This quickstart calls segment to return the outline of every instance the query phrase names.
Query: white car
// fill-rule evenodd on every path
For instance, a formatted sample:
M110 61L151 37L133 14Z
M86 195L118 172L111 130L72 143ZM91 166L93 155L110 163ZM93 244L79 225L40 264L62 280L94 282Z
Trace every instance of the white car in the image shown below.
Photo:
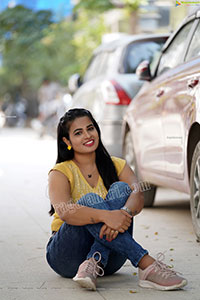
M75 92L73 96L73 107L82 107L90 110L97 121L101 129L103 142L110 154L118 156L122 155L122 142L121 135L122 119L128 105L142 86L143 81L139 80L135 74L137 66L141 61L146 60L151 61L155 52L159 51L167 39L169 34L155 35L128 35L111 42L103 44L96 49L85 73L82 80L78 74L72 75L68 84L71 91Z

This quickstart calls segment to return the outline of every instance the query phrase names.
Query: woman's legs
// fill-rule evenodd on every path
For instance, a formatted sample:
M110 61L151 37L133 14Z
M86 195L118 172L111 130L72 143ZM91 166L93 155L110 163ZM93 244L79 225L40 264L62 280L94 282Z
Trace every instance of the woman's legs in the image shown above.
M101 240L99 237L99 233L103 223L96 224L89 224L85 226L95 239L90 251L87 256L87 259L91 258L96 251L99 251L102 255L102 265L107 266L109 254L107 250L105 256L104 249L109 249L118 253L124 258L124 262L128 258L135 267L137 267L139 262L148 252L145 250L133 239L131 234L127 231L118 234L117 238L108 243L104 236ZM81 198L78 203L83 205L99 209L108 209L110 210L119 209L124 206L131 192L131 190L127 184L122 182L115 182L109 190L105 200L104 200L96 194L90 193ZM100 246L102 250L99 250Z
M100 243L112 251L116 251L124 256L124 258L128 258L135 267L139 266L139 285L142 287L146 287L161 290L172 290L183 287L187 284L187 280L177 274L174 270L170 270L167 265L158 260L156 261L148 255L145 254L149 253L136 243L128 231L119 234L115 239L110 242L106 241L105 238L101 239L99 238L99 234L102 224L95 224L93 225L86 225L86 227L91 234L95 237L94 243L87 257L89 258L93 254L93 248ZM119 182L112 185L107 195L106 199L102 202L101 198L94 194L88 194L86 198L90 200L87 205L91 207L102 209L106 209L107 204L109 203L109 209L120 209L125 203L130 193L129 187L125 183ZM95 284L88 286L96 289L95 280L95 276L87 272L81 276L81 272L78 272L75 279L82 287L88 287L87 282L88 275L91 276L91 281ZM95 262L91 263L94 269L97 267ZM86 260L84 263L88 265L90 261ZM115 261L114 266L115 268Z
M50 241L47 246L47 261L54 270L56 272L62 276L71 278L75 275L79 266L86 258L88 259L92 257L95 252L100 252L102 257L101 261L105 268L105 274L111 274L117 271L124 263L128 257L134 265L137 266L139 261L147 252L138 244L132 239L132 226L123 234L119 233L118 237L111 242L106 241L105 238L101 239L99 237L99 232L103 223L81 226L75 226L64 223L54 237ZM100 209L120 209L125 203L131 191L127 184L122 182L118 182L113 184L109 190L105 200L93 193L85 195L77 202L80 204Z
M102 261L103 265L106 266L104 271L105 275L114 273L123 265L126 260L125 256L117 252L106 247L102 244L95 240L93 236L88 231L85 226L75 226L64 223L56 234L50 240L47 246L47 260L52 269L59 274L64 277L72 278L76 273L80 264L87 258L91 257L93 253L97 251L101 253ZM94 194L90 194L85 196L80 199L79 203L86 206L87 205L97 203L97 202L105 204L106 201L98 196L96 199L98 201L94 201ZM128 230L132 236L132 226L130 226ZM108 196L112 193L113 188L111 188L111 192L109 189ZM86 257L90 251L91 256ZM112 201L112 196L108 198ZM110 209L108 205L105 209ZM109 204L108 200L106 204ZM123 204L121 202L121 207Z
M87 255L91 248L94 242L94 238L92 236L84 226L76 226L70 225L66 223L63 223L59 230L49 241L47 245L47 253L46 255L47 261L52 269L57 273L63 277L72 278L74 277L77 271L80 264L86 259Z

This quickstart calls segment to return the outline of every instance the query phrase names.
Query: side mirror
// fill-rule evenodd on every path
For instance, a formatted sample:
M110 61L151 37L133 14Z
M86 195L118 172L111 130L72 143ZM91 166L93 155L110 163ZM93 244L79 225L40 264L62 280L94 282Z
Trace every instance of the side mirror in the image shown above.
M75 93L80 86L81 84L81 79L79 74L77 73L72 75L71 75L68 81L68 86L70 93L73 93L71 94Z
M150 65L149 61L145 60L146 61L142 61L138 66L136 70L136 74L140 80L151 81L152 78L150 70Z

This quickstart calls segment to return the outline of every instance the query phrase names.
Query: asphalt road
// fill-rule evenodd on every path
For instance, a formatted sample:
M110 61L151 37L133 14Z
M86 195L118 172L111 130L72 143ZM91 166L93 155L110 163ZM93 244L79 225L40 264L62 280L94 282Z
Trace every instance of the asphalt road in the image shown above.
M62 299L112 299L139 299L183 299L200 300L200 245L197 241L193 232L189 206L189 196L170 190L159 189L157 194L154 208L143 209L142 213L135 218L134 235L135 239L154 256L159 252L165 252L165 262L181 272L188 280L188 284L182 291L164 292L144 289L137 287L137 270L127 261L122 269L112 276L99 278L97 292L86 291L81 289L70 279L64 279L55 274L48 266L45 260L45 248L50 232L50 219L47 213L49 206L49 202L47 190L47 172L53 166L56 159L56 141L47 137L40 140L31 129L2 129L0 133L0 197L1 201L0 218L0 299L5 300Z

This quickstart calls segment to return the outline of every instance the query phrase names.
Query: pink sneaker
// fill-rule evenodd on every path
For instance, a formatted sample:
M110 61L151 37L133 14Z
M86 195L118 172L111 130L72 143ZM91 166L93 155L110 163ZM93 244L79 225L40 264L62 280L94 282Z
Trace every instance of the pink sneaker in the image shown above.
M89 259L84 261L79 267L78 271L76 275L73 279L75 282L79 283L81 287L84 287L89 289L96 290L96 284L97 276L103 276L104 274L104 270L97 264L99 263L101 259L101 255L99 252L95 252L92 257L92 258ZM99 259L97 260L94 258L97 253L99 255Z
M182 277L177 275L177 272L176 272L168 267L167 265L162 262L164 258L164 254L163 253L159 253L156 261L145 269L143 270L139 269L139 282L138 284L140 287L151 288L159 290L173 290L178 289L186 285L187 284L187 280ZM158 259L161 258L161 260Z

